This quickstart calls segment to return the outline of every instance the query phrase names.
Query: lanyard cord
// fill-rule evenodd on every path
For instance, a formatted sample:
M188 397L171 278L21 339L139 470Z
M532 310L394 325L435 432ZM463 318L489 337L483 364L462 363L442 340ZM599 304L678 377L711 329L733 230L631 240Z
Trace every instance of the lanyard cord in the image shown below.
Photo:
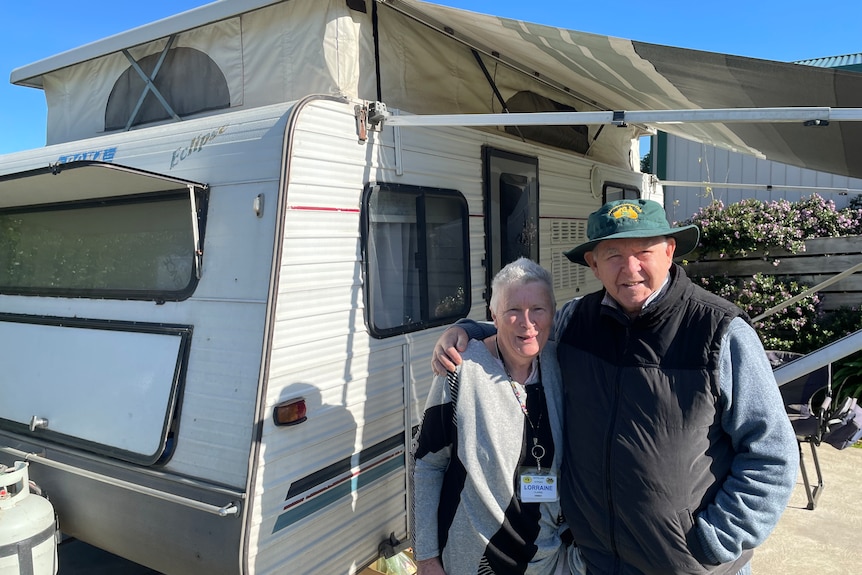
M533 432L533 446L531 450L531 454L536 460L537 468L541 473L541 460L544 456L546 452L545 448L538 444L538 431L541 426L544 410L540 408L539 412L538 423L534 425L528 411L525 402L521 399L521 394L517 388L514 380L510 373L500 349L499 344L496 338L495 343L497 353L507 375L511 388L518 403L525 417ZM539 383L541 384L541 369L540 358L537 356L537 363Z

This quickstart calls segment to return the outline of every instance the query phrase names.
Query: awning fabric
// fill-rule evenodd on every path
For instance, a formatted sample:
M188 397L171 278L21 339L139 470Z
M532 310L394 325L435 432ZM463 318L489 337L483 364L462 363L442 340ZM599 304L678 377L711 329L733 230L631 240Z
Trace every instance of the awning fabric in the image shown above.
M213 111L212 103L194 101L217 87L226 92L216 109L229 111L297 100L311 94L336 94L383 102L390 108L413 114L501 114L507 102L546 101L554 109L573 109L577 112L806 107L862 108L862 74L852 72L682 49L528 23L410 0L223 0L72 50L12 71L11 82L44 89L48 105L47 144L58 144L109 133L125 123L110 116L117 109L127 112L136 106L139 90L123 90L123 78L134 78L127 55L137 61L158 58L168 45L181 49L164 63L154 81L173 107L189 116ZM830 125L698 123L661 125L662 131L708 144L819 171L862 178L862 122L832 121ZM577 150L598 161L637 170L631 140L644 133L642 125L593 125L577 131ZM542 141L563 141L573 136L557 133ZM212 63L206 68L197 64L206 56ZM128 91L129 102L115 102ZM180 52L197 56L182 60Z
M565 94L572 94L578 110L656 110L811 106L862 108L862 74L836 70L664 46L522 22L410 0L388 0L383 4L401 11L486 54L485 58L506 62L559 88L559 101L566 101ZM828 126L805 126L801 124L677 124L660 127L667 133L801 167L862 178L862 122L833 122Z

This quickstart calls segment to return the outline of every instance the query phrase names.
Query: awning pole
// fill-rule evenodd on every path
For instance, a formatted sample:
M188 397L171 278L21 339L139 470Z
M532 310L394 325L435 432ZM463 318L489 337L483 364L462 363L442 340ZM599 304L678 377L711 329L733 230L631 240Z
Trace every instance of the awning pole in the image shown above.
M657 182L664 188L671 187L716 188L725 189L743 189L768 191L779 190L800 191L823 192L829 192L843 194L862 194L862 189L856 188L817 186L790 185L780 184L754 184L719 182L686 181L661 180Z
M768 317L781 310L825 288L858 271L862 270L862 261L848 269L835 275L820 283L765 311L756 317L752 318L753 323Z
M634 124L725 123L801 123L812 126L825 126L831 121L862 121L862 108L796 107L778 108L744 108L628 111L506 113L502 114L394 115L382 114L369 119L372 124L382 122L389 125L406 127L433 126L497 126L520 125L581 125L612 124L618 126ZM385 109L385 105L378 104L378 109Z
M782 365L774 369L775 379L779 386L801 377L829 364L833 363L862 349L862 330L859 330L810 353Z

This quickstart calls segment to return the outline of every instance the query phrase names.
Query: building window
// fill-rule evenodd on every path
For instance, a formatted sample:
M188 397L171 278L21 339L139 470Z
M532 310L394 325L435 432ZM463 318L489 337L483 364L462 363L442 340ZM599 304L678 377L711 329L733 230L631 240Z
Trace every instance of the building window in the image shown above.
M187 190L177 192L104 200L55 204L0 210L0 293L49 296L94 297L153 300L180 300L189 296L197 283L195 271L195 243L190 196ZM202 220L205 194L199 193L196 218Z
M374 184L366 187L363 199L363 247L365 266L365 301L367 322L372 336L381 338L449 323L467 315L470 308L470 280L467 202L458 191L393 184Z

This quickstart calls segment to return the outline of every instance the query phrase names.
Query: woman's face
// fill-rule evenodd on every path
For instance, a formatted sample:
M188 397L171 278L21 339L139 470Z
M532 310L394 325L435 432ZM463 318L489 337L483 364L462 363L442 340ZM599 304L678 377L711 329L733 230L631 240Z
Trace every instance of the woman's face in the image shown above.
M530 361L537 356L548 340L554 317L553 300L546 285L538 280L527 283L518 283L506 287L500 297L495 310L492 315L497 331L497 340L506 360L521 363Z

